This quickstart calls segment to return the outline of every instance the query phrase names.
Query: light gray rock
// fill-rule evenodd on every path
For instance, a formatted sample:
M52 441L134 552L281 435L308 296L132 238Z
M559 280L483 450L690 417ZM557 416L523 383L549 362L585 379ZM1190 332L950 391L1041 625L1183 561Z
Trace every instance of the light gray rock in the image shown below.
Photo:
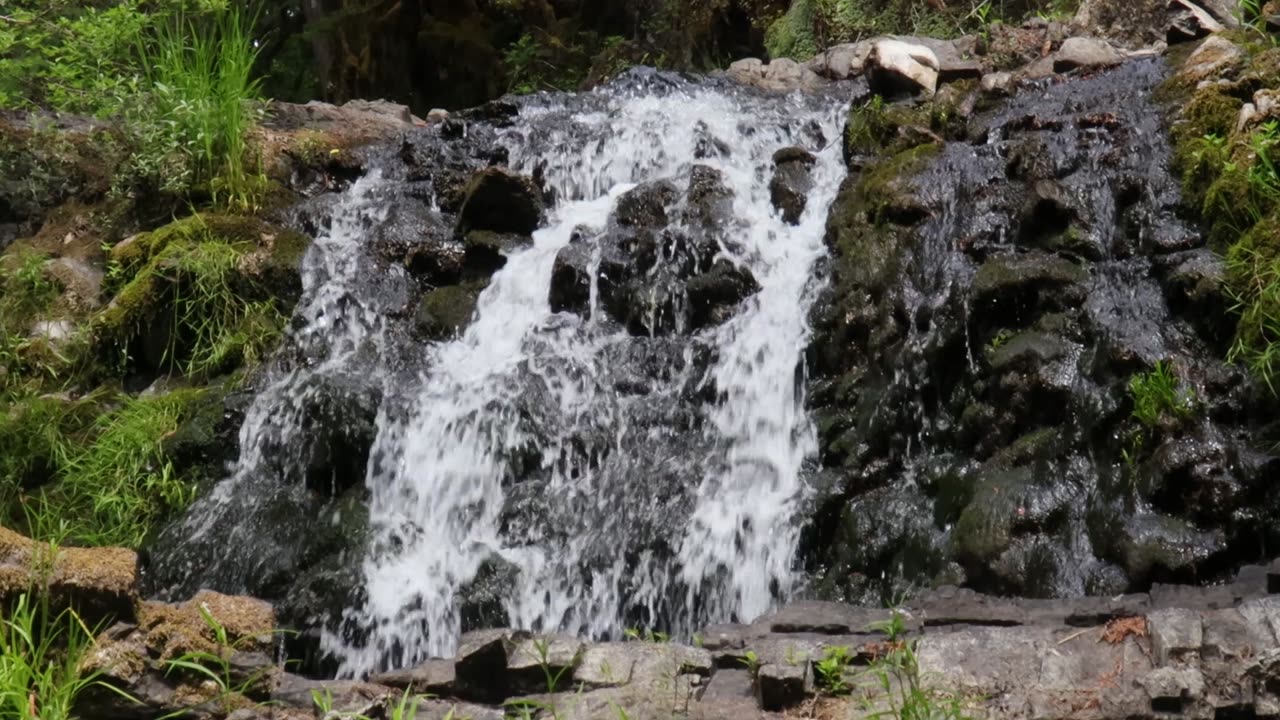
M872 41L867 40L854 43L841 44L833 46L820 53L808 62L808 67L819 76L831 80L842 80L852 78L862 74L872 46Z
M1181 659L1192 653L1198 653L1203 641L1203 627L1199 612L1183 609L1167 609L1152 612L1147 615L1147 627L1152 645L1152 651L1158 666L1168 665L1171 660Z
M920 93L932 96L936 91L939 73L939 62L935 53L927 47L892 39L882 39L874 42L866 63L866 72L870 89L874 92L886 96Z
M1090 70L1106 68L1117 65L1126 58L1123 54L1104 40L1084 37L1073 37L1064 41L1054 57L1054 72L1065 72L1078 69Z
M456 678L455 664L453 660L430 659L414 667L371 676L369 681L402 690L407 689L415 692L434 695L450 695L453 691Z
M733 62L726 71L726 76L736 82L774 92L789 92L799 90L812 90L822 85L823 81L812 69L789 58L778 58L767 64L754 57Z
M1213 77L1232 65L1243 62L1246 56L1245 51L1229 40L1218 35L1213 35L1205 40L1186 58L1178 72L1178 76L1186 81L1197 82Z

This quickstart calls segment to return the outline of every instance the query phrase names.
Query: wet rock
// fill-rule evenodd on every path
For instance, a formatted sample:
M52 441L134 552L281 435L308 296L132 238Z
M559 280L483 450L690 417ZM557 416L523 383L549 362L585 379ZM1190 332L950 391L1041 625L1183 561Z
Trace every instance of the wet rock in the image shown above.
M1166 31L1166 37L1170 44L1192 40L1224 30L1224 26L1216 20L1206 11L1189 0L1172 0L1169 4L1168 27Z
M479 295L487 283L467 283L460 285L456 285L438 288L424 294L415 317L415 331L424 339L441 340L449 339L463 332L473 318Z
M890 39L884 39L874 42L866 62L868 81L871 91L887 97L920 92L931 96L937 89L939 62L933 51L924 46Z
M53 549L47 544L35 542L13 531L0 527L0 602L8 603L34 588L42 588L55 610L72 608L91 626L109 620L127 621L134 618L134 603L137 593L137 556L133 551L120 548L82 548L64 547Z
M456 680L459 690L467 697L482 700L501 701L507 694L504 675L507 665L509 653L515 638L511 631L496 629L477 631L466 634L460 640L455 662Z
M668 181L657 181L642 184L623 194L618 200L614 215L615 222L626 227L635 227L654 228L664 226L668 221L667 208L673 204L679 195L679 191L675 185Z
M774 206L780 211L785 222L793 225L798 223L807 203L807 195L813 186L811 171L816 159L811 153L800 148L793 147L780 150L774 155L775 170L770 186L771 200Z
M723 174L717 169L704 165L694 165L691 170L689 183L686 194L687 202L687 212L691 220L706 227L723 227L730 219L732 212L732 191L725 185Z
M1123 521L1119 546L1122 563L1131 577L1148 578L1152 572L1188 571L1224 548L1222 531L1201 531L1185 520L1156 514L1143 514Z
M532 238L524 235L478 230L474 230L466 234L464 242L464 266L473 276L488 277L505 265L507 254L532 245Z
M1246 56L1243 50L1231 41L1219 35L1213 35L1202 42L1183 62L1176 75L1190 83L1196 83L1204 79L1220 75L1228 68L1236 66L1244 62Z
M531 235L541 222L543 211L542 195L533 180L499 167L488 167L477 172L472 178L466 191L465 199L459 211L459 228L464 233L474 230L482 230L519 235Z
M707 272L696 275L687 281L686 289L689 305L689 321L691 330L720 324L729 318L737 305L760 289L750 271L722 259L716 261Z
M1084 37L1073 37L1064 41L1054 57L1053 70L1060 73L1075 70L1097 70L1120 64L1125 58L1121 53L1104 40Z
M974 278L973 287L975 302L1006 317L1025 317L1036 308L1049 308L1062 307L1083 297L1087 271L1078 264L1057 256L1044 254L999 255L980 266Z

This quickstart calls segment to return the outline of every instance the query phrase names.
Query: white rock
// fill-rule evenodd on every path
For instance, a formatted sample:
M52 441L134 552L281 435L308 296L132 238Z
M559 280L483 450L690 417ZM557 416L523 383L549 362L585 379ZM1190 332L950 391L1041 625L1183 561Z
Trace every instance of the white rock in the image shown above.
M441 122L448 119L450 115L449 110L438 108L434 108L429 111L426 117L426 121L432 123L437 122Z
M991 73L982 77L981 84L981 89L985 92L996 94L1008 95L1012 93L1015 83L1015 79L1012 73L1000 71Z
M882 95L892 95L902 92L922 91L931 96L936 91L938 78L939 62L934 52L926 47L892 39L876 40L869 54L866 66L869 85L871 90Z
M1099 69L1117 65L1124 60L1124 55L1103 39L1081 37L1072 37L1064 41L1054 57L1054 72L1064 72L1076 69Z

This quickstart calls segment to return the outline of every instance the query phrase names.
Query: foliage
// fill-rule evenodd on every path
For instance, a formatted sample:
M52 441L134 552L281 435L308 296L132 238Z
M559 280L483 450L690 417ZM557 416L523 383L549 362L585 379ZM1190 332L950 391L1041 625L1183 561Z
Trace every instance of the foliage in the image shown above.
M253 32L255 14L225 0L118 0L108 3L83 3L70 0L16 0L16 7L0 15L0 106L49 109L124 120L125 144L133 151L114 184L120 193L159 190L183 194L198 190L218 202L241 208L254 208L263 182L249 156L246 137L256 118L249 102L258 98L259 85L253 73L258 51Z
M843 646L831 646L824 649L824 657L814 664L817 683L823 690L829 694L838 696L847 694L851 688L844 677L844 672L851 661L848 648Z
M35 600L25 593L18 596L0 621L0 717L16 720L70 720L77 696L94 685L110 688L96 681L96 673L84 674L81 670L84 659L93 646L94 634L72 610L54 614L46 600Z
M963 696L933 687L921 671L915 649L916 642L905 637L905 619L901 611L894 609L890 619L876 628L886 633L887 639L882 645L883 651L874 658L865 674L876 691L866 698L868 718L895 720L970 720L966 701Z
M1154 428L1166 421L1189 416L1194 406L1194 393L1188 388L1183 388L1170 363L1165 361L1157 361L1150 371L1132 376L1128 388L1133 405L1133 417L1148 428Z
M60 463L56 477L58 481L28 500L29 511L36 517L27 519L27 525L40 524L53 515L65 522L66 537L80 544L137 547L156 524L191 502L194 488L176 475L161 449L160 440L177 429L186 408L201 391L179 391L167 395L126 400L122 405L99 415L85 431L50 439Z

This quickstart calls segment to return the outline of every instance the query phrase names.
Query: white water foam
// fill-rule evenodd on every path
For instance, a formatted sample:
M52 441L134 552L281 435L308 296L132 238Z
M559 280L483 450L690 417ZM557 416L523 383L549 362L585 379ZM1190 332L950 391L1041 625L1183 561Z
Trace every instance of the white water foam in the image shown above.
M520 125L503 139L512 149L512 165L526 172L543 162L546 181L562 199L530 248L513 252L479 299L475 319L459 339L437 345L409 417L383 413L368 475L373 543L364 566L367 601L346 619L368 633L359 639L327 635L323 647L341 660L341 673L352 676L453 652L462 629L459 593L497 558L516 568L503 604L511 625L616 637L628 616L662 617L675 632L691 632L696 623L734 618L750 620L790 593L803 463L816 452L815 434L804 412L799 366L809 333L806 316L818 289L812 268L822 254L826 214L843 174L838 141L819 151L807 208L797 227L784 224L770 202L771 155L816 128L828 139L839 138L839 101L810 105L795 98L749 96L701 85L657 94L617 92L600 109L574 114L569 122L539 122L539 114L561 117L566 109L555 102L523 108ZM715 167L733 192L733 220L721 256L750 270L761 288L725 324L702 331L642 397L626 397L604 381L612 355L628 348L628 335L600 321L596 288L592 287L592 320L552 312L547 298L556 256L576 234L590 241L600 235L619 196L637 182L686 176L695 162ZM708 383L717 391L700 430L715 457L678 457L679 427L641 422L667 399ZM683 537L666 538L668 552L629 547L637 517L658 518L681 511L674 499L633 480L667 475L687 487ZM521 480L511 467L532 445L542 482L533 501L546 511L515 519L504 516L504 505ZM695 372L694 342L712 348L714 363L705 377ZM708 136L722 140L729 152L695 161ZM535 396L541 408L534 418L527 409Z

